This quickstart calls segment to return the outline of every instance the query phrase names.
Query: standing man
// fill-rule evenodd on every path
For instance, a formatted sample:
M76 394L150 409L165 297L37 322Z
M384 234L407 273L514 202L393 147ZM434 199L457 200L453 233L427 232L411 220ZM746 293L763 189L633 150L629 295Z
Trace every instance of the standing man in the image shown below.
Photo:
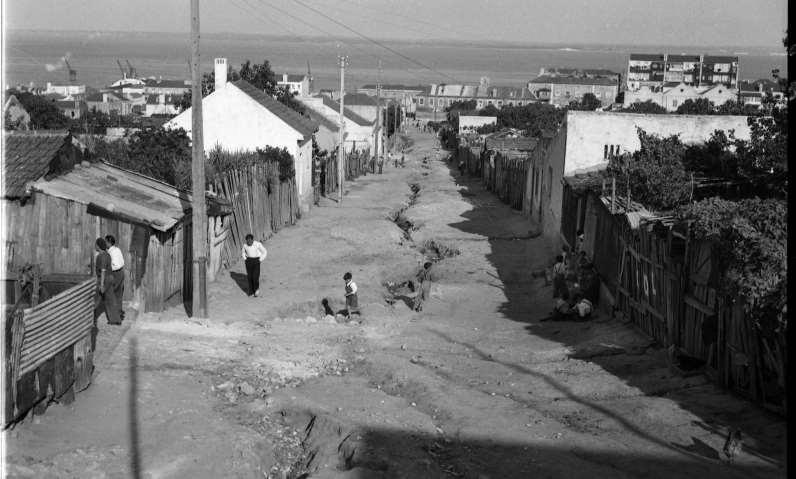
M262 262L266 259L267 251L261 242L255 241L252 234L247 234L245 238L245 243L242 249L242 256L244 260L247 274L249 292L248 295L259 296L259 288L260 266Z
M97 283L98 301L95 307L94 316L95 323L104 310L109 325L121 325L121 319L119 316L119 309L116 296L111 287L111 258L107 251L107 244L104 238L99 237L95 243L95 249L97 253L95 261L95 271L97 278Z
M123 303L124 287L124 270L125 262L123 254L120 248L116 244L116 238L112 235L106 235L105 239L108 246L107 251L111 259L111 264L110 287L116 296L119 309L119 316L123 321L124 317Z

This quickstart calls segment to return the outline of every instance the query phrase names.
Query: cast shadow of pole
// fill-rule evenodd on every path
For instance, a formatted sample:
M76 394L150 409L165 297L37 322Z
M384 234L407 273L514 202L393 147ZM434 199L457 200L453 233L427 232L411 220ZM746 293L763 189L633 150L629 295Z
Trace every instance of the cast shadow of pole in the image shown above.
M140 479L140 464L139 431L138 426L139 420L138 416L137 403L138 390L137 381L137 340L133 335L129 342L129 376L130 380L128 401L129 411L130 459L130 464L131 476L136 479Z

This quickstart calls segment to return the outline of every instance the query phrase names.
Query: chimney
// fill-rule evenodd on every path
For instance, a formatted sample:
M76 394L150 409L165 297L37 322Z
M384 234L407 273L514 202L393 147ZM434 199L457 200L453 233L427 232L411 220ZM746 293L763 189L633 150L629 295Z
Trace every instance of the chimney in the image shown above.
M214 71L215 79L215 89L216 91L220 90L224 88L227 82L227 58L215 58L215 67Z

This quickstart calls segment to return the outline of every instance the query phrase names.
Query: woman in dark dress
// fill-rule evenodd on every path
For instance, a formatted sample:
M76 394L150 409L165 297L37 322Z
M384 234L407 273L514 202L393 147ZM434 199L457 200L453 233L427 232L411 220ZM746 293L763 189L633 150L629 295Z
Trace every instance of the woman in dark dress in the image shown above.
M95 247L97 254L95 262L95 270L97 277L98 302L94 313L95 321L104 311L107 318L108 324L117 325L121 324L119 299L116 295L112 286L113 282L111 264L111 257L107 251L108 247L104 238L96 238Z

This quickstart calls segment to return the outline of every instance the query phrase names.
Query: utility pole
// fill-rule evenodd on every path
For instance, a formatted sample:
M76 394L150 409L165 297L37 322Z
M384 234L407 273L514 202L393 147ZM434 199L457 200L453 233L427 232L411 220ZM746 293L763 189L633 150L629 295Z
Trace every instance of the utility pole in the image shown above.
M190 7L191 14L192 76L192 246L193 261L192 282L192 316L200 318L207 318L206 262L207 236L208 231L205 198L205 180L203 135L201 81L199 40L200 35L199 10L199 0L191 0Z
M344 132L345 128L344 107L344 96L345 92L344 85L345 68L348 60L347 56L339 56L340 68L340 120L338 156L338 182L339 186L338 195L338 207L342 206L343 192L344 170Z
M382 134L381 130L382 126L381 109L380 101L381 85L381 71L382 69L381 60L379 60L378 70L379 72L377 84L377 116L376 131L374 135L374 144L376 159L377 162L382 160L382 153L380 148L379 141L381 138Z

